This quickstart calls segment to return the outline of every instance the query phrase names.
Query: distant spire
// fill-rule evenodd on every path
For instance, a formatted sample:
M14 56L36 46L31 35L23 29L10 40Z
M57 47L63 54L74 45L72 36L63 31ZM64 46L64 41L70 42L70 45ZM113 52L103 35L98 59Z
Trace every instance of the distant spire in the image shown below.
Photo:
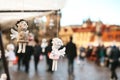
M87 18L89 19L85 22L88 24L92 24L92 22L90 18Z

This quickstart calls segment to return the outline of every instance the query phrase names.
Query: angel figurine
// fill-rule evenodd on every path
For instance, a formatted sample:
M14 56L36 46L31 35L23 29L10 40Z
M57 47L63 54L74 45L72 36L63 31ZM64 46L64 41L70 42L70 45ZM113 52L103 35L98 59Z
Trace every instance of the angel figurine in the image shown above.
M52 43L52 50L49 56L50 59L53 59L52 67L52 71L56 71L57 69L57 62L60 56L64 56L66 48L64 47L61 49L60 49L62 45L63 47L63 43L61 39L57 38L53 38Z
M7 80L7 76L4 72L3 74L1 74L0 80Z
M43 54L45 51L45 49L48 45L47 41L44 37L42 40L41 46Z
M29 31L27 30L28 26L28 25L27 21L26 21L22 19L18 21L17 21L16 25L17 27L17 31L13 29L11 29L11 33L13 33L9 36L11 36L11 40L12 39L16 38L17 39L18 47L18 53L25 53L27 42L28 44L28 35Z
M15 51L14 53L15 48L14 44L11 43L7 45L7 48L5 52L6 52L5 56L7 57L8 63L9 66L13 66L13 62L16 60Z

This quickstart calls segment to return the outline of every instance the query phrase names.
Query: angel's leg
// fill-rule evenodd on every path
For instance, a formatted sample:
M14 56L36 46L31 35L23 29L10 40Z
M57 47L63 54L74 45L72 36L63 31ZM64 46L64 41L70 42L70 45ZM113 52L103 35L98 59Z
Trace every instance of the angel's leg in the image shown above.
M23 43L23 46L22 53L25 53L27 43Z
M55 71L57 71L57 60L55 60Z
M18 52L16 53L21 53L22 49L22 43L18 43Z
M55 60L53 60L52 67L52 71L54 71L55 67Z

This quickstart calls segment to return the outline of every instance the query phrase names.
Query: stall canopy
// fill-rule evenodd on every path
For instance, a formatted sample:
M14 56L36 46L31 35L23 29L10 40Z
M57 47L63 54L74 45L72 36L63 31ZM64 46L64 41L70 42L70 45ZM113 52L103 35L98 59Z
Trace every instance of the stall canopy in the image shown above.
M1 28L6 27L4 26L11 27L16 21L16 20L24 18L25 19L33 19L33 17L46 15L50 13L52 12L50 11L62 9L64 7L66 0L0 0L0 26ZM27 12L24 12L25 11Z

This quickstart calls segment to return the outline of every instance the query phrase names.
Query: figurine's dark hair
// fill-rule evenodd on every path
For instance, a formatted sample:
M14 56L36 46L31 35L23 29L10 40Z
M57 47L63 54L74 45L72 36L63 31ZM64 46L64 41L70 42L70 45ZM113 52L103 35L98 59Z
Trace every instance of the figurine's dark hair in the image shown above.
M17 21L15 25L18 27L17 24L18 24L23 21L24 21L28 24L29 23L25 20L23 19L19 19L21 20Z

